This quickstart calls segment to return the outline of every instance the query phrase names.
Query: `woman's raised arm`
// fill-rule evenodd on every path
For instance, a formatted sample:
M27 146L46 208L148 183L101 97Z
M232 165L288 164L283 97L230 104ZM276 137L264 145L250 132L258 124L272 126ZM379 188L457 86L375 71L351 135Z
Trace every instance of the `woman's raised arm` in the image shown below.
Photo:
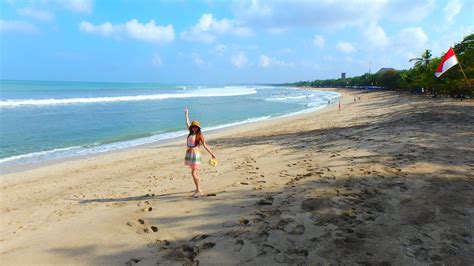
M187 108L183 111L185 112L185 116L187 127L188 130L190 126L189 114L188 116L188 114L189 112Z

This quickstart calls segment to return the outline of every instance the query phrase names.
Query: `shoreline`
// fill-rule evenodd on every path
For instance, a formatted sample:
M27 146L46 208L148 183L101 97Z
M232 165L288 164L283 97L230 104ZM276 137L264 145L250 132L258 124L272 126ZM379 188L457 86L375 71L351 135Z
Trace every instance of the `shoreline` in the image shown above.
M95 157L110 154L116 152L125 152L134 149L145 148L150 145L158 147L180 141L184 135L180 135L172 137L153 141L141 144L118 148L105 151L92 152L88 154L80 155L74 155L61 158L51 159L46 159L34 162L27 163L9 164L6 161L6 165L0 167L0 175L11 174L35 169L45 167L59 163L63 163L75 160L81 160ZM303 115L320 111L329 107L336 102L330 102L332 103L321 107L313 107L292 113L255 121L251 121L245 122L248 120L259 119L257 118L253 118L227 125L215 126L218 128L204 131L206 134L223 133L226 131L230 131L235 128L273 120L283 119L289 117ZM328 92L335 92L338 88L315 88L311 89L286 86L291 89ZM132 139L132 140L123 141L126 142L141 139ZM173 134L177 134L180 132L169 132ZM342 96L344 94L338 93Z
M184 144L181 140L162 145L147 146L2 176L0 211L0 259L4 265L19 264L126 265L187 264L257 265L286 264L392 264L397 265L442 264L470 265L474 263L471 222L474 218L472 203L474 199L474 102L434 101L387 92L360 93L361 100L353 102L354 90L343 96L343 108L339 112L337 104L316 112L243 126L220 132L205 134L211 148L216 154L220 164L215 168L207 165L208 154L203 153L203 166L200 172L205 196L200 198L190 197L194 188L189 168L183 166Z

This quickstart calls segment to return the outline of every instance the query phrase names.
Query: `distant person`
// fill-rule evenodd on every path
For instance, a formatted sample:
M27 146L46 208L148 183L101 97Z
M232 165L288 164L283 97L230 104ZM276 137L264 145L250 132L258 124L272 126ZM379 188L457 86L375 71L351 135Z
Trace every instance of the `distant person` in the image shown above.
M201 132L201 127L199 121L193 121L190 123L189 117L189 113L188 109L185 109L185 115L187 127L189 131L187 138L187 148L185 158L185 165L191 168L191 173L195 187L194 193L191 195L194 197L199 197L203 195L200 182L199 171L201 164L201 153L199 147L202 145L209 153L214 160L216 157L209 147L205 141L204 135Z

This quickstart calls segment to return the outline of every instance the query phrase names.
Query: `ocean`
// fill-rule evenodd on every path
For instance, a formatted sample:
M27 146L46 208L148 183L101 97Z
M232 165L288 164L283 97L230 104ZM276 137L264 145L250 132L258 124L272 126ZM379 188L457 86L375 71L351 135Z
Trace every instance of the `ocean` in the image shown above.
M21 165L117 150L186 135L184 109L188 107L191 120L199 120L205 131L258 121L320 109L337 100L340 95L334 92L308 91L289 87L253 85L196 85L140 83L72 82L44 81L13 81L1 80L0 85L0 166Z

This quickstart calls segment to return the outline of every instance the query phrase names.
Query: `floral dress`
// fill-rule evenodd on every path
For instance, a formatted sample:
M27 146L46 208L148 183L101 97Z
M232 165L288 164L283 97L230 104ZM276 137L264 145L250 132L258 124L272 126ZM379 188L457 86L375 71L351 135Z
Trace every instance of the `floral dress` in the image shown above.
M195 145L195 135L192 135L187 138L187 148L185 158L185 165L188 166L192 169L200 169L201 163L201 154L199 148L199 144Z

